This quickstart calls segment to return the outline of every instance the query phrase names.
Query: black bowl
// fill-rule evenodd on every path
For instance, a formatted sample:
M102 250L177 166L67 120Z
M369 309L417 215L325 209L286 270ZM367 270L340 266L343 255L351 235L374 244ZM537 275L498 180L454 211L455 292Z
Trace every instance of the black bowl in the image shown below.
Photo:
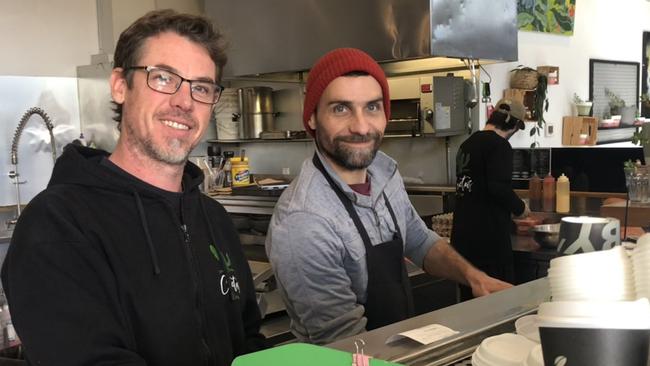
M533 234L535 240L540 246L548 248L555 248L559 245L559 240L560 224L559 223L555 224L551 224L537 225L530 229Z

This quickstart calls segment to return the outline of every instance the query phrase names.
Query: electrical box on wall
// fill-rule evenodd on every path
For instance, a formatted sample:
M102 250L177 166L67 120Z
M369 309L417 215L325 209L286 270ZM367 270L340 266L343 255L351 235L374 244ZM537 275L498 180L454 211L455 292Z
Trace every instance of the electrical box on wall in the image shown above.
M443 77L421 78L421 105L423 116L422 132L425 134L432 134L436 136L446 136L462 134L467 132L466 119L467 121L467 109L465 106L465 83L463 77L449 76ZM430 85L430 88L424 88L423 85Z
M545 137L553 137L555 128L554 124L548 123L545 126Z

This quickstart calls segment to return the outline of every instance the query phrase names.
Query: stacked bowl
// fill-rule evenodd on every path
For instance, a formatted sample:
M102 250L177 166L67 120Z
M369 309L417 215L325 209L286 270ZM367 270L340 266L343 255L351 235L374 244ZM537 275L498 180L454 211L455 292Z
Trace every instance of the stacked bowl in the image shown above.
M559 257L552 260L548 275L552 299L554 301L627 301L636 299L634 275L631 261L625 250L621 246L617 246L613 249Z
M636 292L637 294L637 298L642 298L644 297L650 299L650 234L645 234L637 239L637 244L632 254L632 262Z
M630 255L621 245L611 249L559 257L552 260L548 274L552 302L541 303L538 310L538 324L544 359L549 365L558 364L599 366L622 365L647 366L650 338L650 304L646 298L650 293L650 235L640 241Z

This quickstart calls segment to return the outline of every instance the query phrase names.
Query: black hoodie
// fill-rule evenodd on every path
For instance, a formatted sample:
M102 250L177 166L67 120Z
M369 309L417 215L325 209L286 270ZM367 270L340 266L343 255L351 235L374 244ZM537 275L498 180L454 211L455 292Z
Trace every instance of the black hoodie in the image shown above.
M2 281L9 303L13 322L31 364L52 365L229 365L237 355L258 349L264 339L259 334L260 317L250 272L235 229L222 206L199 192L198 185L204 179L200 169L190 163L186 164L183 181L183 193L177 195L179 204L175 207L160 190L110 167L105 160L109 153L100 150L68 145L56 163L48 188L35 197L24 210L16 227L2 270Z

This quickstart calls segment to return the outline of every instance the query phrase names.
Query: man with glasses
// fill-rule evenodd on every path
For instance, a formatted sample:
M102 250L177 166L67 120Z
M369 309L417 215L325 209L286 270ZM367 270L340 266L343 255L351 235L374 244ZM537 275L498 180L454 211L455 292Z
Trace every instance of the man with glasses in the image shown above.
M122 33L116 47L110 85L120 136L113 153L78 146L68 145L57 162L48 188L31 201L17 224L2 272L2 279L16 328L30 363L42 365L229 365L237 355L260 348L264 340L259 334L260 317L250 272L235 230L223 207L197 190L204 177L200 169L186 160L203 135L222 90L219 82L226 59L222 37L205 18L168 11L149 12Z

